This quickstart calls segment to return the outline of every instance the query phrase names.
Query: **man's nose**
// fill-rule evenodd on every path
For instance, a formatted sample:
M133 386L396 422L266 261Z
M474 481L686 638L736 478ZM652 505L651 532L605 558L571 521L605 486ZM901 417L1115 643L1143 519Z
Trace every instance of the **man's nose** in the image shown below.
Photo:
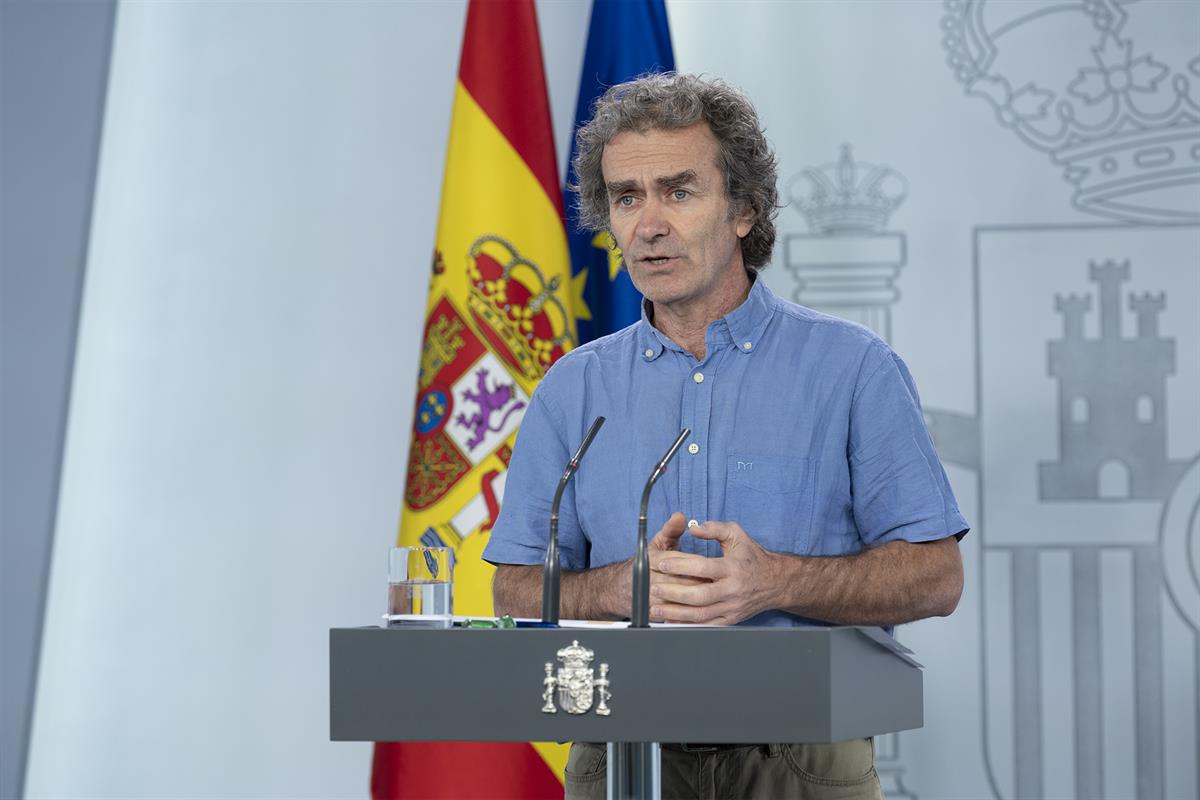
M639 238L648 241L667 235L670 231L663 204L655 198L650 198L645 202L639 215L636 233Z

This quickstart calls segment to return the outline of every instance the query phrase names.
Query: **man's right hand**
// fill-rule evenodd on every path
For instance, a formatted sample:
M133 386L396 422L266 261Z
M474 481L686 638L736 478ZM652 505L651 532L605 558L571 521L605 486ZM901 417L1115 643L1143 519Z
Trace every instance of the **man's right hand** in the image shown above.
M658 565L667 555L678 551L679 541L687 528L684 515L680 512L675 512L647 545L651 571L651 588L657 584L669 584L691 586L710 582L706 579L682 575L675 575L659 571ZM630 576L630 593L632 588ZM633 565L631 559L628 564Z

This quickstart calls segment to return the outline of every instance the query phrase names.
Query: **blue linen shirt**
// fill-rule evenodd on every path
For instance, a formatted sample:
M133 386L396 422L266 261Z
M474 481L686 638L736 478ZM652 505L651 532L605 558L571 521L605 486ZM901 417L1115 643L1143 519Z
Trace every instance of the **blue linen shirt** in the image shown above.
M706 328L704 360L698 360L651 325L646 316L626 329L574 349L551 368L534 393L517 436L501 508L483 557L493 564L535 565L544 561L551 501L563 469L597 415L607 419L564 495L560 510L559 545L564 569L582 570L628 559L634 554L641 493L651 470L684 426L693 431L651 493L647 527L651 537L675 510L696 521L737 521L759 544L772 551L815 556L847 555L897 539L921 543L965 533L967 529L925 425L915 385L904 363L880 338L864 327L787 302L756 279L744 304ZM782 611L767 611L745 622L757 625L793 625L813 623ZM719 557L719 544L684 534L680 550Z

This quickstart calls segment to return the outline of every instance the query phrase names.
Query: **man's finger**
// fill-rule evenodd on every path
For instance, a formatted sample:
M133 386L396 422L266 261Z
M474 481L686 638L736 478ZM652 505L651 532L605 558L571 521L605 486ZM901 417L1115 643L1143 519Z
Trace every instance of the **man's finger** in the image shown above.
M708 521L689 530L696 538L718 541L724 546L731 544L739 538L747 535L739 524L727 522Z
M696 585L709 582L705 579L687 576L666 574L652 570L651 575L652 586L658 584Z
M719 584L706 582L694 585L671 584L663 583L657 584L651 587L652 604L674 604L693 607L713 605L725 599L724 594Z
M650 614L653 620L677 623L706 624L715 625L731 625L738 621L732 610L723 605L715 606L691 606L653 600Z
M654 571L676 576L685 576L709 580L714 580L724 577L728 574L728 566L723 559L714 558L693 554L673 552L658 559L652 567Z
M678 542L686 528L685 516L680 512L675 512L654 536L647 546L652 549L671 550L676 548Z

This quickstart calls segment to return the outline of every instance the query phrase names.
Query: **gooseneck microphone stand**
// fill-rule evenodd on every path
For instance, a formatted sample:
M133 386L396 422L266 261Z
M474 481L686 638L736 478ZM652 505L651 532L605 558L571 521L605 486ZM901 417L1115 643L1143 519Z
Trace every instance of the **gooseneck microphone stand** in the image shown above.
M604 416L598 416L590 427L578 449L567 465L558 485L553 500L550 518L550 530L543 571L542 616L542 624L555 625L559 624L560 602L561 568L558 552L558 533L559 509L566 486L578 468L580 462L605 420Z
M657 742L609 742L608 747L608 798L649 798L661 800L661 745ZM685 427L655 467L646 484L641 498L637 546L633 563L631 628L649 629L649 597L650 575L647 536L647 513L650 494L652 488L691 431Z
M647 511L651 489L665 471L667 466L691 431L685 427L656 466L644 487L640 508L637 546L633 564L631 628L649 628L649 593L650 581L647 536Z

